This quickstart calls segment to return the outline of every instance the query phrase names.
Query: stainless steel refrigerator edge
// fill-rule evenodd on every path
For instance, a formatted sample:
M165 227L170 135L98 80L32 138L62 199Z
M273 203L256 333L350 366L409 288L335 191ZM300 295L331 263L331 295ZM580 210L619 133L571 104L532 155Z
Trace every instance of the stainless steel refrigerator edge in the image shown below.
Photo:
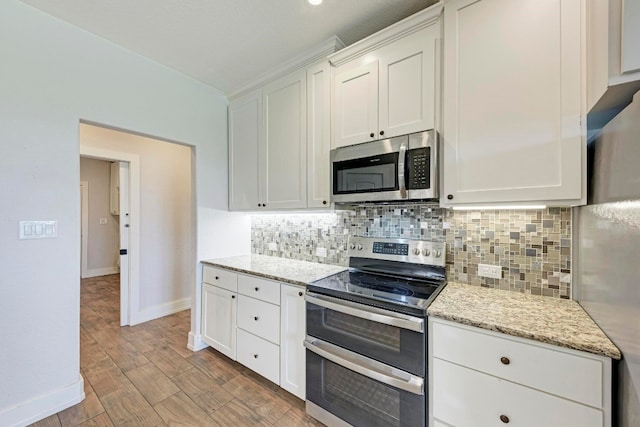
M601 134L594 140L592 161L589 205L574 210L575 285L574 296L594 320L620 349L624 357L617 369L617 391L617 406L616 411L617 425L623 427L640 426L640 91L631 103L603 128Z

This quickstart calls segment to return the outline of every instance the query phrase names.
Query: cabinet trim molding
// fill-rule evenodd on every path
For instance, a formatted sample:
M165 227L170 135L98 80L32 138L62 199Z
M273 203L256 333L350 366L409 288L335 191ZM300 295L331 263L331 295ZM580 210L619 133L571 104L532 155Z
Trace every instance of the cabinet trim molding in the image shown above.
M394 24L339 51L329 56L329 60L333 66L339 66L365 55L395 41L436 23L443 11L443 3L439 2Z

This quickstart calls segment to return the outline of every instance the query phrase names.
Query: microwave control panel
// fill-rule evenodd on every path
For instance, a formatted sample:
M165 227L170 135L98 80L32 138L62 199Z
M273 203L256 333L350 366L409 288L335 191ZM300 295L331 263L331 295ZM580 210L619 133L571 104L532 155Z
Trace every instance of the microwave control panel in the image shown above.
M430 178L430 147L425 147L423 148L412 149L407 151L408 170L407 189L428 189L431 187Z

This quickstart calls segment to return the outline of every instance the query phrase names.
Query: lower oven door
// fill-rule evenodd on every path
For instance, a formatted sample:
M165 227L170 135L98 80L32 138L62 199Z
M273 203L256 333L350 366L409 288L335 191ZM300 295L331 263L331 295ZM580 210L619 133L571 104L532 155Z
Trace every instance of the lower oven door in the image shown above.
M315 293L309 292L305 295L307 335L311 336L419 376L425 377L426 349L426 334L424 330L424 319Z
M309 336L305 339L306 354L306 397L308 401L337 417L356 427L412 427L417 426L424 427L426 422L426 402L424 380L421 378Z

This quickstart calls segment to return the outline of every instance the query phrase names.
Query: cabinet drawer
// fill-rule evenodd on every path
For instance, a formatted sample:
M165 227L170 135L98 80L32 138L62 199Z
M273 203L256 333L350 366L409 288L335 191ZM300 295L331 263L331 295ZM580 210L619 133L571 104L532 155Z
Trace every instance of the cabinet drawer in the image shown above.
M238 327L243 329L276 344L280 344L280 307L269 303L251 298L244 295L238 295Z
M238 292L251 297L277 305L280 305L280 284L274 281L263 279L253 276L238 274Z
M279 385L279 378L280 374L279 369L280 364L279 359L279 346L251 334L241 329L237 329L237 361L263 376L273 382Z
M212 285L226 289L232 292L237 292L238 288L237 280L238 274L230 271L213 267L207 265L203 265L203 281Z
M604 416L602 411L506 381L438 359L434 359L431 374L433 381L433 416L443 422L457 427L474 426L499 426L508 421L509 426L554 427L579 426L584 427L602 427L604 423ZM508 417L508 419L501 420L501 416Z
M570 352L544 347L533 342L525 342L487 331L440 322L432 319L432 356L524 385L599 408L603 408L603 386L604 362L598 359L581 356L575 352Z

